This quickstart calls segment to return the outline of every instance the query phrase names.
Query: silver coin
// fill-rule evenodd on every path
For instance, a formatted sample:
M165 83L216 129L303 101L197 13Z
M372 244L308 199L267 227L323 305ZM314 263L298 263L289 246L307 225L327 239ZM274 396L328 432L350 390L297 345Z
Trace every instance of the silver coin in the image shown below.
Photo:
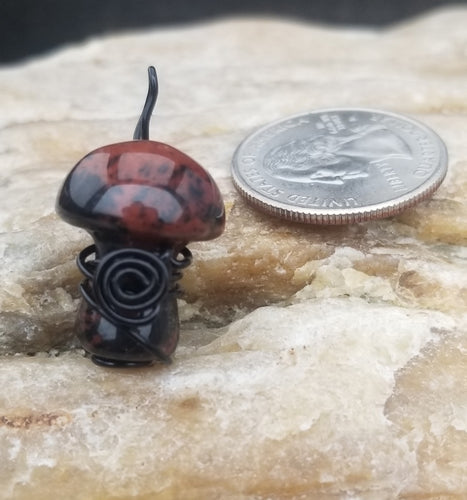
M261 210L286 219L314 224L345 224L392 216L428 197L438 188L445 176L447 168L447 150L440 137L428 127L412 119L396 114L377 110L357 109L326 109L289 117L264 126L246 138L238 147L233 157L232 174L235 186L248 201Z

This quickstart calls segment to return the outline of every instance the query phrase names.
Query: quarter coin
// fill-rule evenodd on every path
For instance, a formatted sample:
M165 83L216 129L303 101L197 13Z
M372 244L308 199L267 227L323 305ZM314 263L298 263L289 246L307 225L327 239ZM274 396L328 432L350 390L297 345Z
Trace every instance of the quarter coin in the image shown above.
M246 138L238 147L233 157L232 170L233 181L238 190L252 205L270 214L290 220L315 224L345 224L392 216L430 196L439 186L446 175L447 165L447 152L444 143L433 130L413 119L389 112L366 109L325 109L289 117L264 126Z

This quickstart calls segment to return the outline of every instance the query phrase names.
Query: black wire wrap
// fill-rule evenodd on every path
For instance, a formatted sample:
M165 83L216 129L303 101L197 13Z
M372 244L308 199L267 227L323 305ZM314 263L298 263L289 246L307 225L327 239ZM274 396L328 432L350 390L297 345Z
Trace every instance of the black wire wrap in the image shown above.
M150 323L158 314L161 300L168 293L171 280L167 260L171 266L172 260L141 249L131 248L118 249L108 253L101 259L87 260L95 251L95 246L91 245L83 250L79 255L77 261L78 266L87 279L81 285L81 292L86 301L103 316L115 325L127 327L144 325Z

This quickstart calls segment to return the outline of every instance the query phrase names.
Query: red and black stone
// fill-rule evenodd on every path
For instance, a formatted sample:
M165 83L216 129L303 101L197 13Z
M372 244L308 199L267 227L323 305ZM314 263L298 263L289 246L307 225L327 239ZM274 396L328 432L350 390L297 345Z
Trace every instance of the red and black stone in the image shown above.
M142 140L115 144L102 147L86 155L72 170L65 181L57 203L57 212L67 222L86 229L93 234L103 234L106 240L111 239L116 243L139 246L150 249L161 246L184 246L187 242L212 239L220 235L224 227L224 206L218 188L209 174L195 161L180 151L168 145L152 141Z
M182 152L168 145L148 140L136 140L102 147L88 154L74 167L65 180L57 201L57 212L66 222L86 229L94 237L95 247L82 251L78 263L86 278L81 287L84 299L78 315L77 334L85 350L91 354L94 362L106 366L138 366L151 363L156 359L168 361L178 342L179 326L176 298L181 269L190 263L191 256L185 246L190 241L208 240L219 236L224 229L225 217L223 201L215 182L201 166Z

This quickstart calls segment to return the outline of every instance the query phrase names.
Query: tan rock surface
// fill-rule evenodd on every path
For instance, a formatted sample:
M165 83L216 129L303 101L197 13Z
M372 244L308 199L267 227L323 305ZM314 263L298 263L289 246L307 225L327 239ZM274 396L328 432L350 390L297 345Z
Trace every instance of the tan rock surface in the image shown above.
M277 20L242 19L98 39L19 66L0 69L0 185L3 191L0 200L0 380L4 388L0 395L0 497L12 499L48 498L119 499L129 498L332 499L458 499L467 497L467 115L467 8L437 12L384 31L327 28ZM85 233L64 224L54 215L54 200L62 179L77 160L98 145L130 139L145 92L144 70L149 63L158 66L161 88L150 136L175 146L197 159L217 180L226 199L228 218L225 235L215 241L191 245L195 259L182 281L186 294L180 305L183 324L181 344L171 366L134 371L110 371L93 366L75 346L72 332L80 277L73 258L90 240ZM376 107L412 115L435 129L447 143L450 159L448 177L433 198L396 218L346 227L307 227L280 222L253 211L235 193L229 177L230 159L237 144L246 134L268 121L298 112L330 106Z

